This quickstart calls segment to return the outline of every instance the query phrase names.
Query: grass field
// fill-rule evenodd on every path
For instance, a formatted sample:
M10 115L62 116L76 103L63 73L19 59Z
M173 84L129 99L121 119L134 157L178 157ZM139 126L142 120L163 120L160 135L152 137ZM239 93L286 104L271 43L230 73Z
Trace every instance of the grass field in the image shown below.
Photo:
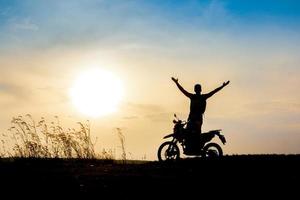
M300 155L237 155L235 156L225 156L220 159L187 159L169 163L161 163L154 161L128 161L124 165L123 161L109 160L71 159L36 159L4 158L0 160L0 169L1 189L2 193L7 192L12 196L21 194L31 196L41 193L48 195L82 195L84 196L92 194L107 195L113 196L119 194L133 194L136 192L143 192L150 195L160 192L167 194L185 193L190 194L201 194L201 192L214 191L219 195L226 195L239 191L251 195L260 193L271 194L287 191L293 192L299 190L300 170Z

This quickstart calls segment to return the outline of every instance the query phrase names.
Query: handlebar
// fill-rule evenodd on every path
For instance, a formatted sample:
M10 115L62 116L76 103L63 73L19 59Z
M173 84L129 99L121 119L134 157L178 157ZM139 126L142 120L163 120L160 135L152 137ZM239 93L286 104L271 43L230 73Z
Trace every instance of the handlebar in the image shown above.
M187 121L181 120L175 120L174 118L173 123L178 123L179 122L183 124L187 124Z
M185 125L186 123L187 125L187 121L183 120L180 120L176 114L177 113L174 114L175 120L174 118L173 123L178 123L179 122Z

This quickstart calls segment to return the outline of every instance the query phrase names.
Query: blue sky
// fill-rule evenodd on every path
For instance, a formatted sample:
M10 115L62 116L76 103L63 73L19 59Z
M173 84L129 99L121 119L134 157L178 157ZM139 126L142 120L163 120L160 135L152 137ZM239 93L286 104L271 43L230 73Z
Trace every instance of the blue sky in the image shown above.
M118 114L120 118L117 122L127 128L129 146L132 152L143 152L151 154L160 142L161 133L169 132L172 112L178 112L183 119L188 113L188 101L181 96L170 80L170 76L176 76L189 91L193 88L193 84L200 81L205 91L213 89L228 78L233 82L225 91L209 103L203 129L222 127L227 131L231 144L226 151L234 153L271 152L300 152L300 137L299 133L300 115L300 95L298 91L300 86L300 1L294 0L200 0L127 0L53 0L49 1L27 0L0 0L0 98L0 127L6 129L11 116L30 111L34 115L72 115L77 112L71 107L66 93L76 73L95 63L121 75L126 84L126 104ZM100 127L103 121L118 127L109 116L95 122L95 132L109 132L111 127ZM135 144L134 141L142 141L148 137L148 143ZM110 135L100 135L105 142L105 136L109 141ZM123 122L124 117L132 120ZM161 90L158 97L157 87ZM283 140L287 145L282 146ZM270 142L270 135L274 136ZM152 131L148 127L154 127Z
M102 10L104 5L106 10L121 5L122 5L130 11L130 7L136 8L136 13L140 9L148 9L154 13L160 12L170 16L187 17L194 17L200 14L202 8L207 6L213 2L223 5L228 12L238 17L248 19L254 17L258 17L258 23L268 17L272 17L287 22L294 22L299 25L300 9L300 2L296 0L254 0L250 1L236 0L167 0L164 1L156 0L147 1L143 0L130 0L126 1L118 0L112 0L110 1L102 0L84 1L86 0L60 1L54 0L46 3L42 1L30 0L1 0L0 3L1 13L5 15L1 17L2 24L8 17L25 17L37 15L48 15L55 14L58 9L66 8L66 14L69 12L67 8L74 8L74 6L78 5L82 6L82 13L75 13L79 15L84 15L84 8L88 7Z
M0 25L2 42L11 43L14 39L11 35L26 39L34 43L42 43L52 38L65 37L77 39L86 35L93 40L100 38L102 35L118 33L124 31L134 36L141 34L148 37L147 31L159 30L161 28L166 31L174 32L182 30L186 31L193 30L214 30L223 31L223 30L238 31L240 35L247 31L258 31L266 27L273 26L284 29L291 30L298 30L300 25L300 3L296 0L255 0L251 1L231 0L226 1L218 0L202 0L178 1L170 0L160 1L156 0L148 1L125 1L115 0L109 1L103 0L87 1L83 0L67 1L58 1L56 0L47 2L31 0L0 0ZM141 26L143 29L136 30Z

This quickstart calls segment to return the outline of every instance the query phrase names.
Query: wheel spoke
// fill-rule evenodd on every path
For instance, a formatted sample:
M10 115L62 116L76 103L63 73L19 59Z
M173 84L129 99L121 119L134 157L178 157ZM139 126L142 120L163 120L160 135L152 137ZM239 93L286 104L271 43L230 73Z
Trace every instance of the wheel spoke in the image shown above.
M207 144L204 148L205 152L204 150L204 156L207 157L221 157L223 154L221 147L218 144L214 143L211 143Z
M179 158L179 151L178 147L171 142L167 142L163 143L160 147L158 151L158 157L160 161L169 160L174 160Z

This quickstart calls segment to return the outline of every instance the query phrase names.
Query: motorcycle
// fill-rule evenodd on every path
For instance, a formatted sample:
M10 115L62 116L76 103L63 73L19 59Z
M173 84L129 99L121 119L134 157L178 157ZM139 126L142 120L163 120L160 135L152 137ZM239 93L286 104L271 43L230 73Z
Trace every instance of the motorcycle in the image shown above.
M174 124L173 133L165 136L164 139L171 138L173 139L171 141L167 141L161 144L159 148L157 154L159 162L160 161L172 160L176 160L180 159L180 150L177 144L180 144L183 150L183 154L187 156L214 157L219 157L223 156L223 151L219 144L210 142L215 136L218 136L224 146L226 142L225 136L221 134L221 130L212 130L208 132L204 133L195 133L187 127L188 122L181 120L177 118L176 114L174 114L175 119L173 121Z

